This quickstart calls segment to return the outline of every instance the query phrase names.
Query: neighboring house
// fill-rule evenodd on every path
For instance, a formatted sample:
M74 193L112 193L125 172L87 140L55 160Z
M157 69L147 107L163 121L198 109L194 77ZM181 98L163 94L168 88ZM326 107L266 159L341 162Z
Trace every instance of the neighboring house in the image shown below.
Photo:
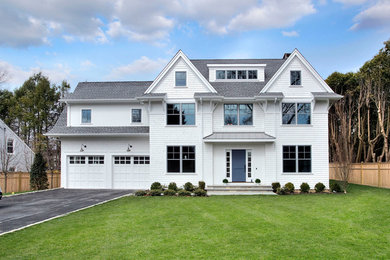
M61 184L66 188L112 188L116 189L147 188L155 181L165 184L172 182L182 185L189 181L196 184L202 179L208 185L221 185L224 178L232 182L254 182L258 177L265 186L277 181L281 183L292 182L298 187L303 182L308 182L312 187L319 181L329 186L328 143L328 110L331 104L342 96L334 93L298 50L286 55L281 59L209 59L189 60L181 50L176 54L154 81L144 82L80 82L74 91L62 100L68 105L56 125L47 135L61 138L62 164Z
M9 172L16 172L14 171L22 172L26 172L30 171L32 162L33 162L34 153L23 140L18 137L16 133L14 133L0 118L0 172L2 172L4 168L7 168Z

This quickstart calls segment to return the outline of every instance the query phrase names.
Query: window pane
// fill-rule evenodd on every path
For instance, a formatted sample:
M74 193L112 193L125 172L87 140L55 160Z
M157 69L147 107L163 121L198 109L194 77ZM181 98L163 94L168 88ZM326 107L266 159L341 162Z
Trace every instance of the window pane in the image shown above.
M182 125L195 125L195 104L182 104Z
M225 79L225 71L223 70L217 70L216 73L216 79Z
M237 125L238 115L238 110L237 112L238 107L237 104L225 104L224 107L224 124L227 125Z
M296 146L283 146L283 172L296 172Z
M227 73L227 79L236 79L236 71L234 70L229 70L225 73Z
M14 148L13 146L14 140L12 139L8 139L7 142L7 153L12 153L14 152Z
M183 172L190 173L194 173L195 171L195 160L183 160L182 164L183 166Z
M299 160L298 163L298 172L311 172L311 160L304 159L306 160Z
M257 79L257 70L249 70L248 73L248 79Z
M252 119L253 117L253 105L251 104L240 104L239 106L240 112L239 110L240 121L240 125L252 125L253 123Z
M246 73L248 71L244 70L241 70L237 71L238 80L239 79L246 79L247 78Z
M132 122L141 122L141 109L132 109Z
M180 104L167 104L167 124L170 125L180 125Z
M296 172L296 160L283 160L283 172Z
M283 103L282 106L282 123L285 124L294 124L296 123L295 108L295 103Z
M301 85L301 71L291 71L290 73L291 85Z
M186 86L186 72L180 72L178 71L175 73L176 77L176 86Z
M310 124L311 122L311 108L310 103L298 103L297 106L297 111L298 115L297 116L298 124Z
M87 109L89 110L82 110L82 123L91 123L91 110Z
M167 168L168 172L177 173L181 172L180 171L180 160L168 160L168 167L167 165L168 169Z

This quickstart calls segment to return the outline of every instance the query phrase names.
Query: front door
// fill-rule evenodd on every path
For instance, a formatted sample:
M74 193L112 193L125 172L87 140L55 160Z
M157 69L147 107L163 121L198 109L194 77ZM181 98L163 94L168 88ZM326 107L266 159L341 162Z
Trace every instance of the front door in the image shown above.
M245 182L246 180L246 150L232 150L232 182Z

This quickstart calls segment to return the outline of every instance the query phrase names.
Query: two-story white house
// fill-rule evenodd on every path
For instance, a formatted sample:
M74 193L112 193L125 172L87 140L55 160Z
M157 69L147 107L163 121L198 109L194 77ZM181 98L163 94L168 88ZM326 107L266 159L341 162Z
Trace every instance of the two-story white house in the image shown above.
M47 135L61 138L62 149L62 168L61 183L64 188L81 188L132 189L149 188L151 183L157 181L163 184L175 182L180 186L189 181L195 184L202 179L209 186L222 184L223 179L228 179L229 183L253 183L258 177L265 186L275 182L291 182L298 187L303 182L308 182L312 188L318 181L329 185L328 145L328 110L330 105L342 96L334 93L297 49L290 54L285 54L282 59L207 59L191 60L180 50L152 82L80 82L74 91L62 100L67 105L57 124Z

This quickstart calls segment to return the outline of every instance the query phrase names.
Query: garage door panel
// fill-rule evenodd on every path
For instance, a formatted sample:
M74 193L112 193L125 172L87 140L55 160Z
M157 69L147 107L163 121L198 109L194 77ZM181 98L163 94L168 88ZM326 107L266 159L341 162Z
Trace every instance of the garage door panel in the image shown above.
M118 189L142 189L146 188L149 184L149 156L115 156L113 162L113 188ZM142 161L143 164L138 164ZM134 165L134 162L139 163Z
M104 156L69 156L68 159L67 175L68 185L69 188L106 188L106 170L104 162Z

